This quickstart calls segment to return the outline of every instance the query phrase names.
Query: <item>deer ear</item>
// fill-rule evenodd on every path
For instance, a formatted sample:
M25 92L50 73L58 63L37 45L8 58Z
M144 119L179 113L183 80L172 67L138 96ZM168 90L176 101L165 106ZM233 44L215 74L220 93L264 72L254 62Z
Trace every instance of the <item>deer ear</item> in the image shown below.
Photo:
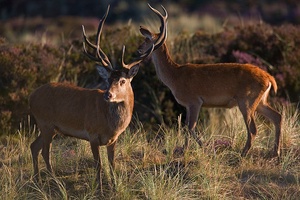
M111 73L107 70L108 69L102 66L96 66L96 68L99 74L102 79L107 80L109 78L110 74Z
M148 29L141 26L140 27L140 33L147 38L152 39L152 34Z
M132 79L138 72L139 68L139 65L138 64L130 68L127 74L128 78Z

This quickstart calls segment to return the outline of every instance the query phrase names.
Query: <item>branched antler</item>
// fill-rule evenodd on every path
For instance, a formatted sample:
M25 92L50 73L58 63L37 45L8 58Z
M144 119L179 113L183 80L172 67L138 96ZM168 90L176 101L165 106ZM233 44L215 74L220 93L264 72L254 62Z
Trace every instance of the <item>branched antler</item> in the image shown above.
M83 36L84 40L83 45L84 53L91 59L97 62L100 62L103 66L107 67L112 70L113 70L112 64L107 56L103 51L100 46L100 42L102 30L103 26L109 11L110 6L109 5L105 14L100 21L97 32L97 35L96 44L91 43L88 39L86 35L84 26L82 26L83 32ZM91 48L96 51L96 54L94 55L91 53L87 51L86 44Z

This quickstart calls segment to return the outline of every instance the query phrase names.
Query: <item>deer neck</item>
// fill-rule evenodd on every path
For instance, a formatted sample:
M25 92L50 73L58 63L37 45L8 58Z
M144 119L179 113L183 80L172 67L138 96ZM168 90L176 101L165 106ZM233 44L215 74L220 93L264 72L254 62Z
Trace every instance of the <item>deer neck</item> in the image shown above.
M177 67L178 69L178 64L173 61L171 57L168 49L165 43L162 46L155 51L153 53L152 58L152 62L154 63L157 75L162 82L166 85L169 86L173 83L174 83L174 79L176 79L176 73L175 71Z
M127 100L126 100L122 102L114 103L116 102L107 103L109 104L108 109L108 113L110 113L107 118L107 121L110 125L111 130L115 130L112 132L123 132L129 124L130 123L133 110L134 101L133 98L133 92L131 91L128 96ZM132 93L132 97L131 95Z

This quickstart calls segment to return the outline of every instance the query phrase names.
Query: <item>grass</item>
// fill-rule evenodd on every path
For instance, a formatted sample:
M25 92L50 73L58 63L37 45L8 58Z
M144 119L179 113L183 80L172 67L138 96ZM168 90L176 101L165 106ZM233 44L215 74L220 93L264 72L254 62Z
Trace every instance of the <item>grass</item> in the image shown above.
M248 155L244 159L240 155L246 140L246 129L240 112L236 109L227 110L221 109L215 109L203 110L208 114L208 118L202 118L197 128L204 145L201 149L192 139L190 147L184 156L175 153L177 148L183 146L185 129L179 122L172 127L161 126L155 134L145 129L138 119L133 120L133 126L120 136L116 149L116 166L114 180L110 176L105 147L101 148L103 166L105 199L272 199L297 199L300 195L300 124L299 111L293 106L278 106L277 110L281 112L283 117L282 130L282 156L279 161L267 157L273 146L274 136L274 126L258 115L257 122L258 134ZM48 174L41 156L40 157L41 182L37 184L32 181L32 163L29 146L39 133L38 129L29 127L30 122L28 117L28 121L21 123L17 133L12 133L7 130L0 139L0 200L19 199L98 199L95 181L95 171L90 147L88 142L66 137L59 136L54 139L51 155L55 175ZM8 33L3 33L10 41L20 43L24 42L59 45L73 39L81 40L82 35L80 24L85 24L93 34L98 26L98 19L89 20L59 19L55 21L66 20L63 26L66 30L58 30L52 26L52 22L46 21L47 29L35 30L33 35L28 28L28 33L14 32L11 27L4 29ZM180 15L176 21L173 16L169 23L168 44L172 53L173 42L179 33L192 33L200 28L207 32L214 33L219 32L222 28L221 22L207 16L200 19L196 16L185 17ZM159 21L153 13L153 18L141 24L153 30L158 30ZM190 61L195 59L190 47L184 47ZM161 119L161 108L154 106L155 114ZM109 186L111 180L115 182L115 191L111 190ZM136 34L139 35L138 26L133 24ZM6 25L23 22L9 21ZM152 135L163 135L162 139ZM46 19L35 19L44 21Z
M105 147L101 148L104 170L104 187L105 199L258 199L297 199L300 194L300 168L299 147L300 127L299 112L292 106L278 107L283 116L282 139L283 152L279 161L271 159L267 156L273 145L274 134L273 127L261 117L256 118L259 132L253 147L245 158L240 157L240 153L243 147L246 137L244 123L239 112L235 109L228 110L214 109L208 110L208 119L203 119L198 125L204 145L201 149L191 139L191 145L185 155L177 155L174 151L177 147L182 145L184 140L184 129L179 122L175 127L161 127L160 131L164 134L164 140L160 141L155 139L147 140L148 132L139 121L135 120L132 127L119 137L116 152L116 168L113 180L110 176ZM28 127L24 121L20 126L17 134L9 135L1 138L0 148L1 152L0 173L0 199L97 199L97 193L95 181L95 172L89 143L72 138L59 136L54 139L51 158L55 175L48 174L42 158L40 164L42 180L37 184L32 181L32 164L29 146L38 133L37 129ZM111 190L109 186L111 180L115 181L115 191Z

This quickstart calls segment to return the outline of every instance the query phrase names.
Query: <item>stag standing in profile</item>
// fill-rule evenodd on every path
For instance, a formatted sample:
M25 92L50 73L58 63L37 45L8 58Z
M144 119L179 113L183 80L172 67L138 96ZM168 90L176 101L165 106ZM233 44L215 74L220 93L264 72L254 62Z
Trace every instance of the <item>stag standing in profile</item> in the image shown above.
M271 87L276 93L277 87L275 80L270 74L256 66L249 64L228 63L210 64L193 64L189 63L183 64L179 64L173 61L166 44L167 34L167 22L168 14L165 8L162 6L164 12L164 16L157 10L153 8L148 4L150 9L160 18L161 24L160 33L154 33L144 27L140 27L140 32L146 38L139 48L140 53L149 51L154 44L154 49L152 53L152 61L155 67L157 76L171 91L177 102L186 108L186 124L189 129L189 133L194 137L200 146L202 144L195 131L196 124L201 107L218 107L231 108L237 105L242 114L246 125L248 135L246 144L242 152L242 156L245 156L249 150L257 133L256 126L254 120L254 115L255 111L272 121L275 127L275 142L273 152L274 156L280 156L281 115L267 104L267 100ZM184 149L188 147L189 140L186 134Z

